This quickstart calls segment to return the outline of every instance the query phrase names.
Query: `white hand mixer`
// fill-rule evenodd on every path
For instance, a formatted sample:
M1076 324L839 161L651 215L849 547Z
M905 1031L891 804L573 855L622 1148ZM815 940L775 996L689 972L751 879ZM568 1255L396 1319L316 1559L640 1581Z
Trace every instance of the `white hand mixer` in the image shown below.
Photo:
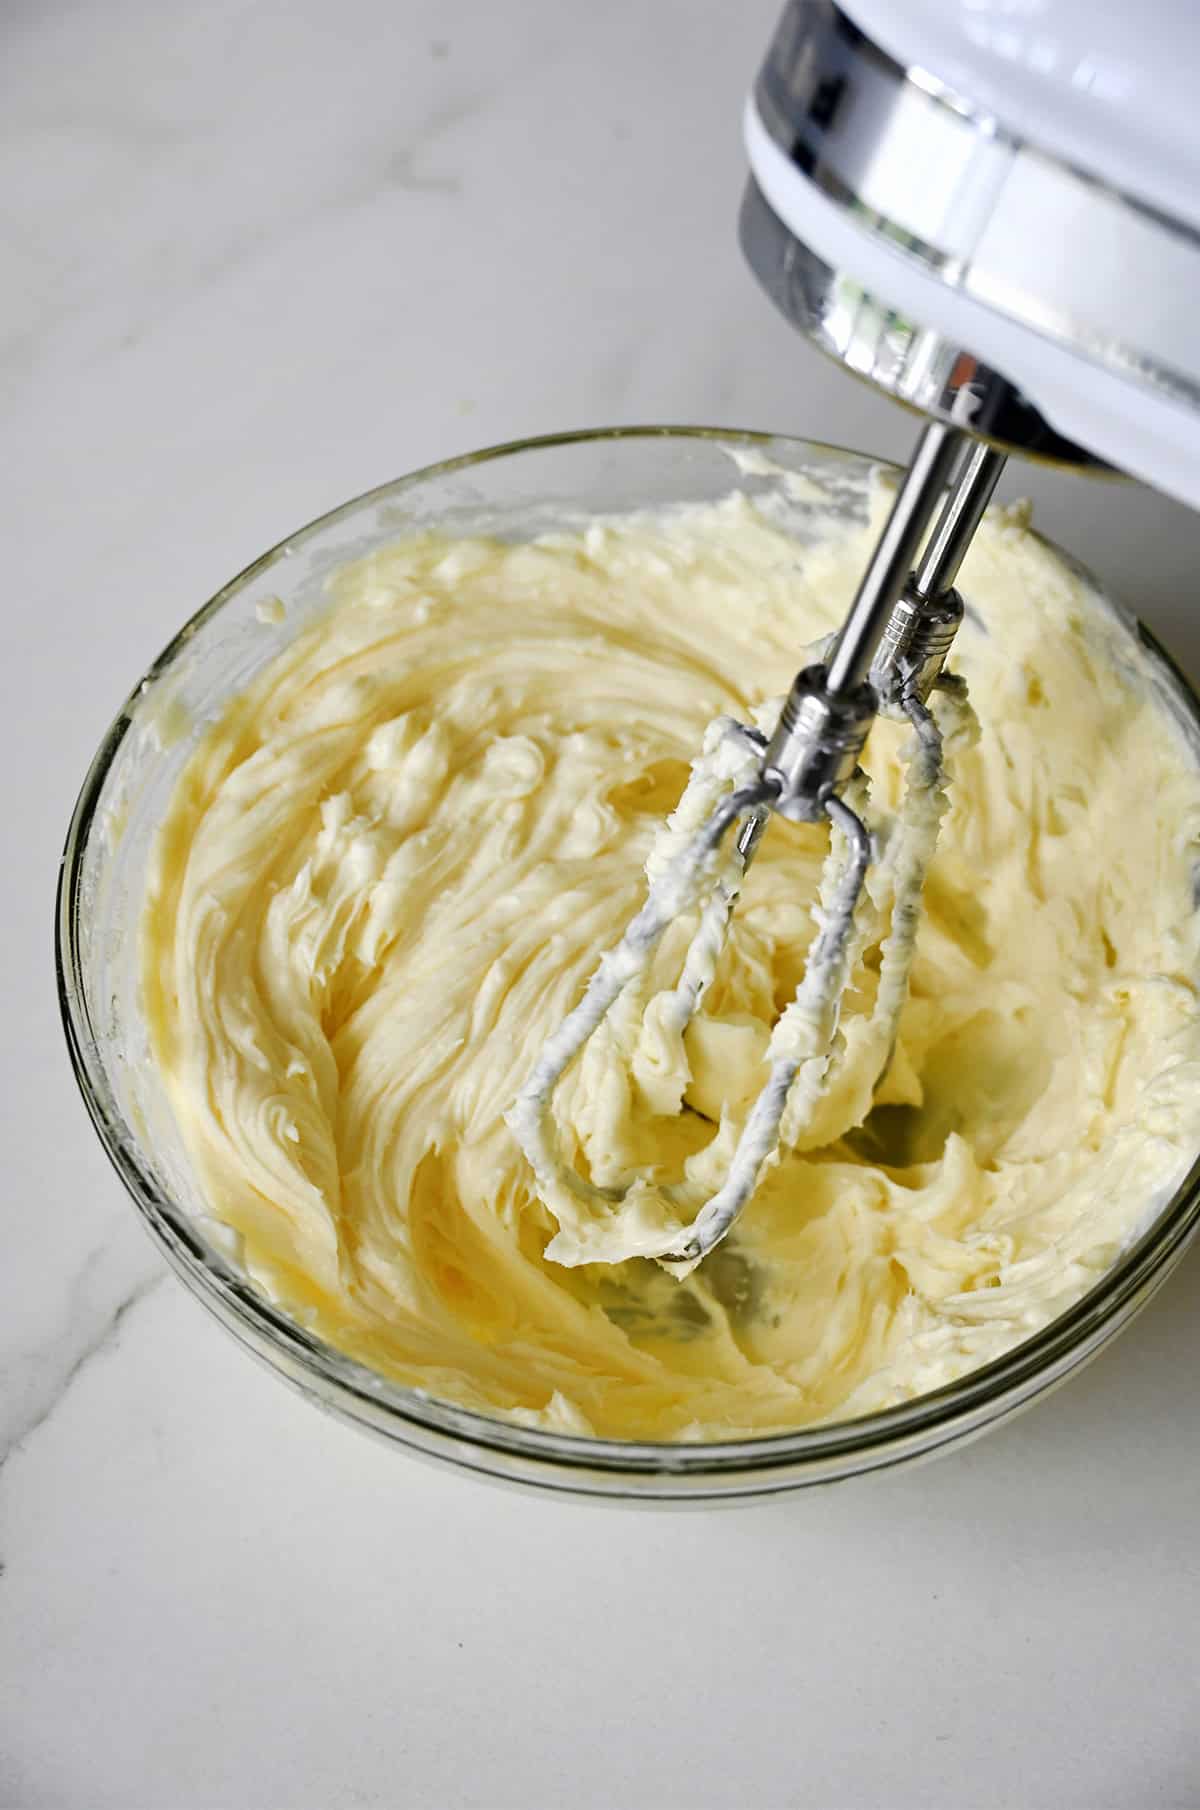
M827 352L929 417L846 618L825 659L798 674L771 736L728 719L714 726L682 800L647 861L648 898L537 1061L508 1115L545 1201L561 1217L576 1203L613 1213L646 1183L600 1189L564 1161L552 1106L555 1085L625 989L646 970L663 931L682 911L699 910L699 922L667 1011L667 1029L680 1038L710 983L743 875L770 817L831 823L831 842L815 910L819 930L798 993L772 1031L766 1082L743 1122L724 1184L699 1203L684 1184L659 1185L679 1228L640 1250L684 1275L726 1235L776 1152L819 1102L834 1056L840 1006L856 952L855 915L872 851L858 760L876 713L906 716L914 728L904 800L885 856L893 873L891 923L883 943L874 1014L890 1047L906 994L924 879L946 803L943 735L968 717L964 686L942 670L964 608L953 584L1010 449L1086 467L1108 462L1200 506L1200 171L1191 90L1200 61L1200 11L1187 0L1145 0L1136 10L1096 8L1093 0L957 0L853 0L854 19L828 0L790 0L747 108L745 130L752 173L741 214L742 248L764 287L788 317Z

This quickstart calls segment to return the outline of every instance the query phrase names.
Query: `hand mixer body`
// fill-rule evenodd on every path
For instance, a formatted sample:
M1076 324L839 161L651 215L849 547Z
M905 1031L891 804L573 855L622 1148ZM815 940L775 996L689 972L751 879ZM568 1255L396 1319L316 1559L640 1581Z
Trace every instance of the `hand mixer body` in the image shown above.
M906 994L924 880L946 804L943 732L969 716L963 684L942 672L963 609L953 582L1010 450L1130 471L1200 506L1200 191L1184 76L1199 65L1200 13L1188 0L1154 0L1099 15L1081 0L1045 0L1029 15L999 1L854 0L855 20L829 0L790 0L745 113L751 176L741 217L742 244L755 273L786 315L828 353L929 417L828 659L799 672L769 738L741 724L718 724L648 870L648 901L541 1056L507 1118L559 1223L580 1206L606 1216L645 1196L647 1179L601 1191L573 1172L560 1151L551 1098L558 1078L648 964L666 925L683 910L699 920L667 1017L679 1039L702 1002L742 879L771 814L832 825L816 914L819 931L798 993L771 1033L766 1083L744 1119L724 1185L697 1206L678 1185L658 1190L678 1217L629 1249L684 1275L727 1234L783 1140L814 1109L835 1059L839 1014L855 946L855 917L871 851L858 758L876 712L908 718L913 728L905 793L891 847L892 922L881 948L875 1017L890 1049Z
M1189 0L1096 6L1093 0L1041 0L1035 9L995 0L849 0L849 12L827 0L790 0L747 106L744 129L752 176L741 220L743 247L762 284L791 320L827 352L898 399L1013 450L1125 470L1196 506L1200 501L1200 141L1194 126L1194 77L1200 65L1200 10Z

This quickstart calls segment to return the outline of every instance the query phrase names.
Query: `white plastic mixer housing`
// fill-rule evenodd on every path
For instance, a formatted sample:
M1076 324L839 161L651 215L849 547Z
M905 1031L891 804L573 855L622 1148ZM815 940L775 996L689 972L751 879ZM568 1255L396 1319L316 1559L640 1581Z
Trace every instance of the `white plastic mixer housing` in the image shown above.
M1200 64L1200 7L1195 0L1152 0L1108 5L1092 0L851 0L848 13L824 0L791 0L747 109L745 133L753 179L743 219L743 244L761 280L796 324L843 362L928 414L979 430L1005 446L1088 462L1088 454L1200 507L1200 166L1196 87ZM989 411L988 394L1005 389L1019 397L1017 410Z

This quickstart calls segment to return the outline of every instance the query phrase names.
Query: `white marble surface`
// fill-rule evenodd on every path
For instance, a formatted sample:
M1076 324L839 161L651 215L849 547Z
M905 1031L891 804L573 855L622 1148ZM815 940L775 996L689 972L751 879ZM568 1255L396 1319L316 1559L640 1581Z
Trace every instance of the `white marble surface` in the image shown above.
M51 907L58 850L84 766L122 693L182 618L252 555L329 504L419 463L502 438L603 421L701 421L768 426L901 451L911 424L803 349L755 291L734 246L740 99L773 21L777 0L503 0L212 0L203 8L136 0L10 0L0 12L0 372L5 566L2 1047L6 1170L0 1270L0 1801L6 1806L746 1806L1180 1805L1200 1803L1197 1316L1200 1260L1192 1256L1139 1324L1083 1376L1011 1428L932 1468L738 1513L656 1516L525 1498L418 1465L319 1416L241 1354L162 1269L94 1140L66 1070L51 979ZM1129 597L1196 667L1198 522L1147 493L1020 474L1045 524Z

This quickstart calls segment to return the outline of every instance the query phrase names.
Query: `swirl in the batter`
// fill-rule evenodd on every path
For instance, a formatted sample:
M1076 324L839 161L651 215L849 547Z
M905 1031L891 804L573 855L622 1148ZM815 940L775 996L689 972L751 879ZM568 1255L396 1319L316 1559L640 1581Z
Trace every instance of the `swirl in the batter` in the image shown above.
M1080 1297L1170 1192L1200 1145L1200 1016L1191 869L1200 832L1200 774L1130 635L1011 510L984 524L961 580L974 608L955 648L983 728L976 744L960 746L896 1038L879 971L896 878L885 849L870 873L834 1060L728 1240L683 1281L643 1256L614 1265L587 1260L604 1229L551 1217L504 1118L539 1051L644 898L643 862L715 714L741 717L786 688L807 644L836 625L863 561L869 529L833 525L820 545L800 547L766 509L738 494L719 505L605 521L526 544L410 538L342 572L331 604L204 735L177 789L145 910L145 1000L154 1048L213 1212L239 1234L245 1264L264 1289L335 1344L384 1373L464 1404L548 1427L671 1440L779 1430L890 1404L936 1387L997 1356ZM685 913L556 1092L561 1147L581 1174L610 1189L649 1173L712 1193L728 1166L734 1129L762 1084L772 1030L803 975L827 829L770 823L700 1009L682 1039L659 1036L647 1003L675 989L697 917ZM898 809L907 727L879 722L866 751L875 814ZM572 1268L546 1255L563 1238L583 1240Z

